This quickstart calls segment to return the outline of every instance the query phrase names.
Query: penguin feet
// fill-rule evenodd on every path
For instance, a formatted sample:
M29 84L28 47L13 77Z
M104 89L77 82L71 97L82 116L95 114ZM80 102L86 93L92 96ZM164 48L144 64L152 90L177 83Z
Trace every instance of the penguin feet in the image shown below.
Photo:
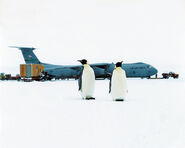
M124 99L123 99L117 98L119 99L114 99L114 101L124 101Z
M95 98L93 97L89 97L84 100L95 100Z

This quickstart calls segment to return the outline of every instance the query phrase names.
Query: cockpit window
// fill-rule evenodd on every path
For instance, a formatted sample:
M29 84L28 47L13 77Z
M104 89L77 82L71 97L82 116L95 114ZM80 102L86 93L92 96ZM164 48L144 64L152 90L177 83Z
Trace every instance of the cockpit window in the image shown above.
M152 68L152 66L150 65L148 65L147 68Z

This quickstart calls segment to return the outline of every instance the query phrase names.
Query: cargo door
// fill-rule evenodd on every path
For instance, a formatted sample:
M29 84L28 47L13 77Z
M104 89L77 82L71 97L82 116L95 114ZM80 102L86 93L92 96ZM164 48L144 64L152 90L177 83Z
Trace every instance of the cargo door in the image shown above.
M31 77L32 75L32 73L31 64L27 64L26 67L26 77Z

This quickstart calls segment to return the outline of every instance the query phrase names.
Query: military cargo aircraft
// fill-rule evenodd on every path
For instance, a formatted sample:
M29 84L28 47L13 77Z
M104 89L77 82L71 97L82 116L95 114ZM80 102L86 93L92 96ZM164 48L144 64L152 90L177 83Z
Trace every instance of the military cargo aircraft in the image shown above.
M78 79L79 76L82 70L82 65L56 65L44 63L40 62L36 55L34 54L33 50L37 49L36 48L30 47L26 47L8 46L12 48L17 48L21 50L23 56L26 64L40 64L44 65L44 73L42 73L46 75L50 78L55 78L57 79L62 78L60 79L73 78ZM137 78L137 77L142 78L149 78L153 75L157 74L157 69L150 65L145 63L139 62L137 63L126 63L122 65L122 68L125 70L127 78L128 77ZM94 70L96 79L101 78L105 79L106 78L110 78L110 77L115 66L113 63L97 63L93 64L90 64L90 65Z

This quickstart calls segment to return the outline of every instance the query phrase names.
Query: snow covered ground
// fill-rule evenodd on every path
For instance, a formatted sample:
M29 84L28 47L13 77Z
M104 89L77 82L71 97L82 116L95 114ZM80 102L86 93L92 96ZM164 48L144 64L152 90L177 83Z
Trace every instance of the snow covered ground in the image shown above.
M61 81L39 82L19 82L13 81L5 82L0 82L0 147L3 148L86 148L185 148L185 142L185 84L183 79L175 80L171 79L165 80L128 79L129 93L126 102L113 102L108 92L108 80L102 80L96 81L95 100L86 101L82 100L78 90L77 81Z

